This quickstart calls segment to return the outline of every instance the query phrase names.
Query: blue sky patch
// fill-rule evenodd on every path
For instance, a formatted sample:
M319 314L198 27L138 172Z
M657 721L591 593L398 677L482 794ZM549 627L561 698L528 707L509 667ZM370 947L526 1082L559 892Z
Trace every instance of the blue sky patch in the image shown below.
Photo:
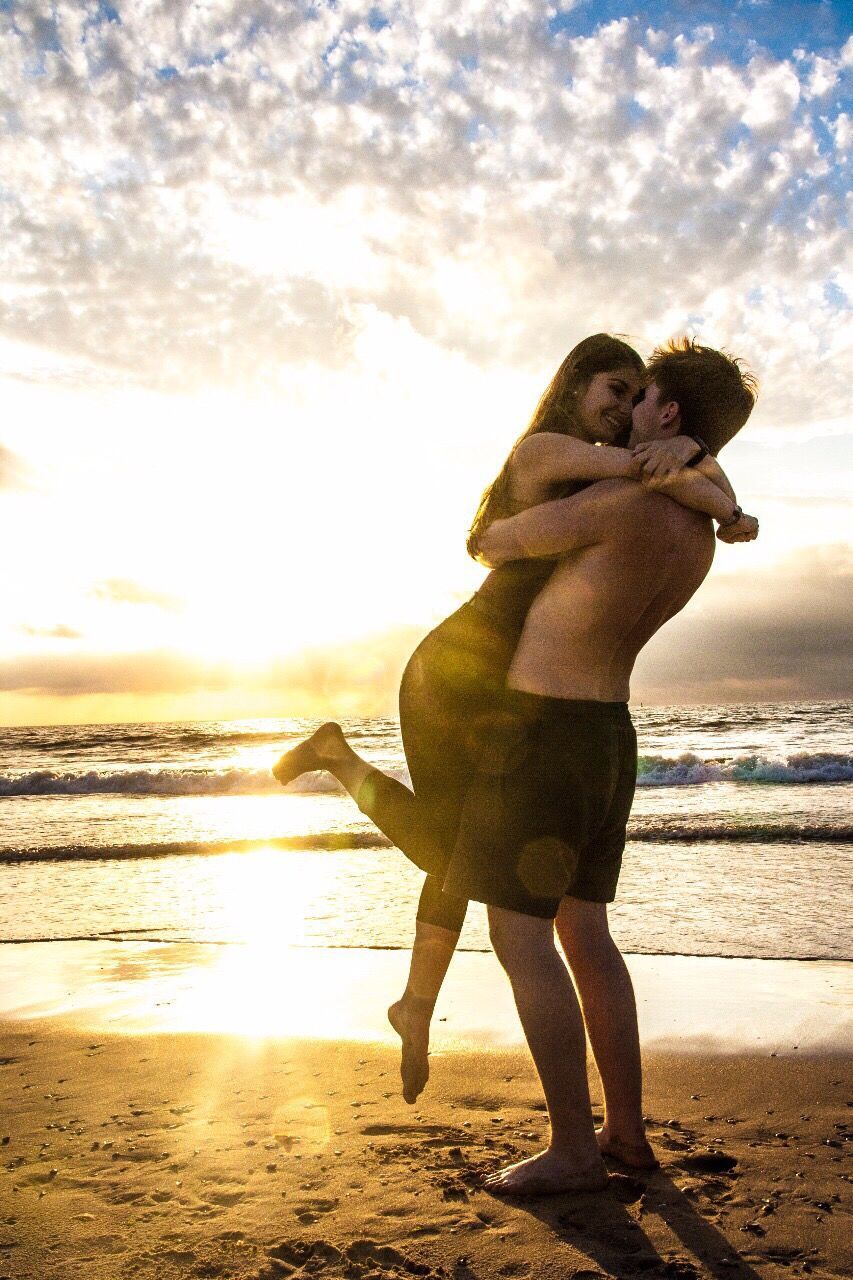
M705 25L714 28L714 48L737 62L745 62L763 50L781 58L789 57L795 48L804 47L815 53L831 53L843 44L850 32L849 8L838 0L783 3L778 0L734 0L730 3L721 3L717 0L650 0L641 9L626 6L623 0L591 0L549 20L548 26L553 35L590 36L601 26L626 17L636 18L642 27L689 35Z
M843 289L833 280L828 280L824 285L824 296L828 304L834 309L841 311L848 311L853 309L851 302Z

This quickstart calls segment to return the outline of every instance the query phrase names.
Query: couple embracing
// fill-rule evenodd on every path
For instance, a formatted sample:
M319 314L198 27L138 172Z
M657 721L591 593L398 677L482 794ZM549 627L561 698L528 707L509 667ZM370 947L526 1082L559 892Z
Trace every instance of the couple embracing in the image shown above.
M615 896L636 778L636 739L628 708L630 675L639 652L656 631L688 602L711 568L716 537L732 542L755 538L758 522L742 513L716 455L746 422L755 401L755 380L727 355L684 339L656 350L648 365L622 340L601 333L579 342L562 363L497 478L484 493L467 541L470 554L492 570L475 596L424 638L405 668L400 691L400 725L412 789L376 769L353 750L336 723L327 724L279 760L272 772L284 785L305 771L326 769L340 781L361 809L426 875L419 903L408 983L388 1015L402 1039L403 1097L413 1103L427 1082L430 1019L471 899L487 904L491 944L509 978L526 1039L543 1088L551 1125L545 1151L491 1175L485 1184L497 1194L532 1195L601 1188L607 1180L602 1154L639 1169L656 1167L642 1119L641 1063L635 999L627 967L608 930L607 905ZM600 1131L593 1126L586 1067L586 1034L604 1087L605 1119Z

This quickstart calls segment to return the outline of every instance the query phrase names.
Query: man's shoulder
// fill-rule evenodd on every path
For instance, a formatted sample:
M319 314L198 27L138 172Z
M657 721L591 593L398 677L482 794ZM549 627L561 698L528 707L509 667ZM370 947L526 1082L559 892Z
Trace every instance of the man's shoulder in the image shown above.
M670 497L631 480L618 479L604 482L608 487L608 500L599 506L601 517L601 535L604 541L621 545L632 544L638 551L643 547L654 548L657 556L669 552L703 561L713 557L716 544L711 518L705 514L683 506Z

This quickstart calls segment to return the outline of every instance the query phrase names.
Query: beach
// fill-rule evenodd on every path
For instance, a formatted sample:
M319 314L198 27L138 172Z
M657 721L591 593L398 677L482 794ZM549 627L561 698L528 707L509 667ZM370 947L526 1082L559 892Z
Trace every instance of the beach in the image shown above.
M646 1072L645 1109L661 1171L644 1175L612 1164L605 1192L522 1201L500 1200L481 1186L484 1173L542 1149L546 1125L542 1098L505 976L490 949L484 908L472 903L434 1018L429 1086L413 1108L400 1097L399 1045L384 1012L404 987L421 877L321 773L280 790L269 775L270 760L314 726L289 720L4 729L0 793L0 1079L4 1178L0 1184L0 1275L19 1280L327 1277L569 1280L850 1275L850 1152L853 979L844 902L853 859L850 801L853 772L848 704L817 704L637 709L641 776L611 925L635 983ZM360 720L347 728L367 757L405 782L408 777L395 720ZM601 1116L602 1093L590 1068L595 1114Z
M238 1017L240 1001L210 1003L204 976L248 963L237 947L212 949L123 944L66 944L3 947L0 1065L4 1166L0 1274L16 1277L234 1277L325 1276L376 1280L394 1276L555 1278L843 1275L850 1274L850 1039L850 966L699 958L628 957L638 990L645 1051L648 1130L662 1169L643 1175L610 1163L610 1184L602 1193L508 1201L481 1189L483 1173L540 1149L546 1125L541 1092L496 969L482 956L458 956L439 1004L429 1086L414 1108L400 1098L397 1050L379 1003L401 975L401 956L303 952L280 987L273 973L259 1002L270 1014L241 1033L203 1030ZM287 1034L289 1008L304 1031L311 1000L287 998L297 982L320 1002L354 972L364 1007L347 1021L348 995L328 1007L324 1037ZM695 993L720 1035L710 1036L683 996L692 973ZM804 1006L793 1044L781 1015L786 993L791 1010ZM598 1116L602 1097L593 1072L592 1096ZM474 1002L491 1012L470 1024ZM683 997L667 1003L675 979Z

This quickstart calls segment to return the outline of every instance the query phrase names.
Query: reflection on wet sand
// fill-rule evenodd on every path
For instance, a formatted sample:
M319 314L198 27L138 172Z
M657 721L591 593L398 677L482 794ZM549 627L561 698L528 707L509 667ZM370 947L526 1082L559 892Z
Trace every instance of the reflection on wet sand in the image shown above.
M221 945L189 943L116 942L33 943L0 947L0 1018L72 1018L76 1025L120 1031L222 1032L254 1037L394 1041L385 1011L405 986L408 952L286 945L276 931L277 905L273 902L252 943ZM628 956L637 993L642 1038L647 1048L677 1046L681 1052L771 1051L785 1053L853 1049L853 968L841 962L772 961L669 956ZM521 1032L508 983L493 954L457 953L437 1007L433 1050L521 1044ZM235 894L235 913L244 906Z

